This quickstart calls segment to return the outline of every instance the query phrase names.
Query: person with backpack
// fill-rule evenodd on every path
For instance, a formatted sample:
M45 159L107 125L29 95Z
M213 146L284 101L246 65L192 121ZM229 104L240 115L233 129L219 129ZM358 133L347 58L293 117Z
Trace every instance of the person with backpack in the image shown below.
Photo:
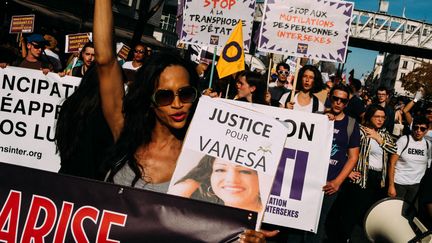
M303 111L315 113L324 112L324 105L314 94L322 90L323 86L323 82L321 73L315 66L309 65L304 65L299 71L297 82L297 88L298 92L295 93L294 100L292 103L290 100L290 96L292 91L283 95L279 101L281 107L285 107L285 108Z
M389 182L388 195L391 197L399 197L410 203L415 203L416 196L419 189L420 182L431 160L430 144L424 137L428 129L429 121L424 117L416 117L413 121L411 132L411 134L400 137L397 142L397 153L391 155L389 169Z
M349 88L345 85L341 84L337 84L329 91L329 97L331 101L331 107L329 113L329 117L334 121L333 138L326 184L323 187L324 195L318 227L316 234L307 231L305 234L304 242L323 242L325 238L325 227L328 214L332 209L337 198L342 185L357 163L359 155L360 139L360 132L359 125L354 118L348 116L344 112L349 100Z

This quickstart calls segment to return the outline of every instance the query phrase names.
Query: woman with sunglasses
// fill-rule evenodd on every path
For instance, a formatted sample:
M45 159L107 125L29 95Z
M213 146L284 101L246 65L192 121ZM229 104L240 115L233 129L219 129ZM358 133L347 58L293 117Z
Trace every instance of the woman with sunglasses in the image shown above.
M324 106L314 94L322 90L323 86L322 76L319 70L315 67L311 65L306 65L299 70L297 82L297 91L294 97L294 102L290 102L290 96L292 91L283 95L279 102L281 107L285 107L285 108L303 111L315 113L324 111Z
M94 38L97 68L100 81L100 90L103 113L116 142L115 154L119 159L115 161L109 174L107 180L115 183L159 192L166 193L175 168L187 127L194 111L198 95L196 88L198 76L192 65L175 54L160 54L154 55L138 70L135 82L130 86L126 97L124 93L121 69L111 48L113 44L112 35L113 22L112 11L112 2L108 0L96 0L94 14ZM241 237L242 242L248 242L252 240L265 241L264 233L247 230Z
M364 118L364 122L360 127L360 152L358 161L356 166L349 176L353 183L349 184L341 197L344 201L344 207L341 214L343 225L344 234L346 238L349 238L356 224L363 226L362 221L367 211L373 204L387 195L386 185L387 171L387 165L389 161L390 155L397 153L397 147L390 133L385 129L384 124L386 116L385 109L379 105L373 104L367 108Z
M144 61L147 56L147 47L143 43L139 43L132 49L133 57L132 61L129 61L125 62L122 66L123 69L138 70L142 65Z
M237 94L235 98L237 100L260 104L270 104L266 100L266 82L264 78L260 74L250 71L241 71L237 76L236 86L237 90Z
M119 184L137 187L160 192L166 192L180 152L187 125L192 116L198 96L196 88L198 77L192 65L175 54L163 54L155 55L138 70L135 81L130 86L125 96L121 69L116 59L114 52L110 52L112 44L112 16L111 1L101 0L96 2L94 20L94 38L97 69L100 82L99 86L103 113L112 133L116 144L114 157L122 157L113 166L107 180Z

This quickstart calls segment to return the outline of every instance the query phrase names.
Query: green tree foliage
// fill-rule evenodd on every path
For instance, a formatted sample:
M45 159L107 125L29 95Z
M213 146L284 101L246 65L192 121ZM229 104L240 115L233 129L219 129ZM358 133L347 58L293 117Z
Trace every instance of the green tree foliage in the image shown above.
M402 87L406 90L412 93L415 93L420 87L424 87L425 92L424 93L425 98L432 98L432 63L429 63L423 62L421 66L417 68L416 68L401 79L402 83Z

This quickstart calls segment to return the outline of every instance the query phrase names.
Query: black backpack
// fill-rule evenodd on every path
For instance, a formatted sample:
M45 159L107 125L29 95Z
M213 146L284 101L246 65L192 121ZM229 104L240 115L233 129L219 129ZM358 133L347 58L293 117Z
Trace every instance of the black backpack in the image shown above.
M404 135L407 137L407 142L405 146L401 152L400 155L402 155L402 154L407 148L409 144L410 139L410 135L406 134L408 135ZM429 150L429 142L425 139L427 150L428 152Z

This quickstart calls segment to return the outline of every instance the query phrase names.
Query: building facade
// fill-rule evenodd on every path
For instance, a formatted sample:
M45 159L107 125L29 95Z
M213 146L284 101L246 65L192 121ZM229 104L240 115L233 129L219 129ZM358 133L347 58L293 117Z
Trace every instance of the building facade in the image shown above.
M419 66L420 67L423 62L431 63L432 61L431 59L420 58L416 57L386 53L385 56L380 77L379 79L379 83L381 86L385 86L393 90L395 95L412 96L414 95L402 88L402 78Z

